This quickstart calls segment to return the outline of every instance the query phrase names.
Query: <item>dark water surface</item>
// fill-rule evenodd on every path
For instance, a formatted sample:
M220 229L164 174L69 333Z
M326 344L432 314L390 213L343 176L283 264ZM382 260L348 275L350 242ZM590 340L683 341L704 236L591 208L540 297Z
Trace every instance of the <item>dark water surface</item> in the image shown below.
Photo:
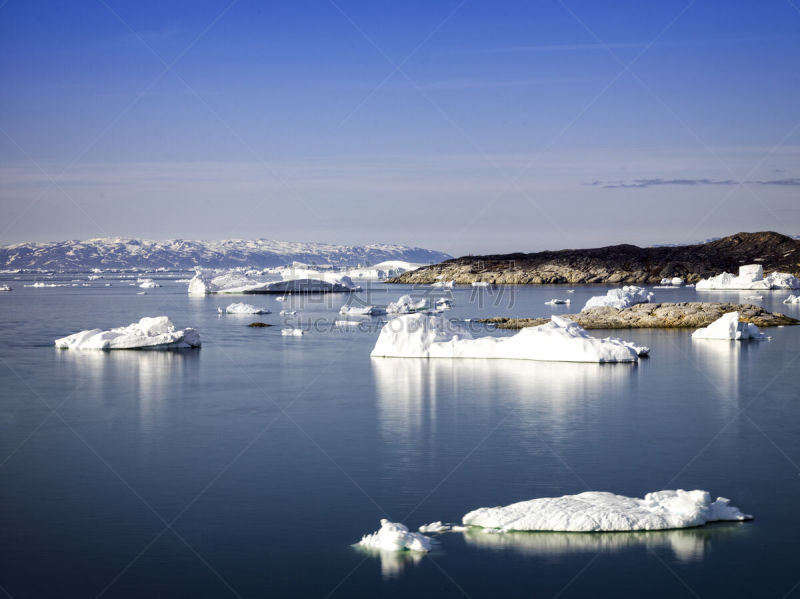
M12 597L213 597L332 596L543 597L616 596L785 597L800 581L800 376L800 328L769 329L771 342L691 341L689 331L653 330L616 331L611 334L651 347L651 357L633 366L510 361L369 359L377 331L329 327L346 297L296 298L284 305L269 296L189 298L183 284L169 282L140 296L127 284L32 289L5 276L15 290L0 297L0 586ZM415 527L434 520L455 521L474 508L595 489L636 496L664 488L705 489L756 516L753 522L653 533L567 534L442 534L434 552L421 558L364 555L350 546L386 517ZM203 349L179 352L103 352L54 350L54 338L88 328L107 328L162 314L201 331ZM568 296L563 287L526 287L490 296L468 288L454 289L456 308L446 315L459 318L493 315L540 316L578 311L588 297L608 287L585 287ZM303 324L314 319L318 326L304 337L281 337L280 308L298 309ZM703 293L686 290L656 290L657 299L737 301L746 293ZM271 307L274 315L218 317L215 309L233 300ZM761 292L763 306L800 317L800 307L780 304L787 292ZM371 301L385 304L410 288L374 285ZM572 306L551 308L542 303L552 297L571 297ZM254 319L276 324L270 328L247 328Z

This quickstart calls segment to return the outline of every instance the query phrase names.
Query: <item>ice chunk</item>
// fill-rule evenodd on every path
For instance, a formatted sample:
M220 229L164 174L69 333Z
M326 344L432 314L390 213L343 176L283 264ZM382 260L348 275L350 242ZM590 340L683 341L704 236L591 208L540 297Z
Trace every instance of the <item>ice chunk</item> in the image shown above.
M413 300L410 295L403 295L396 301L390 303L387 307L387 312L391 314L406 314L426 309L428 304L426 299L421 299L417 301Z
M472 287L490 287L492 283L481 281L471 282Z
M513 531L563 531L586 532L610 531L659 530L699 526L714 521L739 521L751 519L751 516L730 505L728 499L721 497L712 502L709 492L700 490L688 491L678 490L659 491L647 494L644 498L633 498L605 492L589 492L552 498L540 498L492 508L480 508L465 515L462 520L465 525L496 529L500 532Z
M371 355L375 357L464 358L488 358L583 362L633 362L649 352L648 348L635 346L631 343L612 338L600 339L592 337L576 323L553 315L551 322L540 326L524 328L511 337L496 337L488 336L474 339L468 330L440 316L424 314L411 314L396 318L384 325Z
M246 303L231 303L225 308L218 307L218 312L221 314L271 314L270 310L266 308L262 308Z
M157 283L152 279L139 279L136 281L140 284L138 286L141 288L148 289L160 287L161 285Z
M284 336L303 336L306 332L302 329L298 328L285 328L280 332Z
M381 519L381 528L372 534L364 535L358 545L370 549L382 551L410 551L427 552L431 550L432 539L420 533L410 532L408 528L402 524L390 522L386 519Z
M654 294L641 287L633 286L625 286L620 289L613 289L608 291L605 296L594 296L589 299L582 310L583 311L596 307L612 307L621 310L637 304L653 302Z
M284 316L293 316L297 314L297 311L289 310L281 310L279 314L279 315Z
M738 312L731 312L725 314L715 321L706 327L697 330L692 333L692 337L696 339L707 339L740 340L746 339L765 340L769 338L760 331L756 325L749 323L740 322Z
M9 285L3 284L4 285L0 285L0 292L8 292L12 291L12 289Z
M343 315L360 316L373 316L386 314L386 309L375 306L348 306L346 305L341 307L339 313Z
M796 295L790 295L782 301L785 304L800 304L800 295L794 296Z
M567 305L571 303L571 299L560 299L556 298L545 302L545 305L556 305L567 304Z
M696 288L702 290L734 289L757 290L784 289L800 289L800 279L791 274L774 272L764 277L762 264L740 266L738 276L725 272L716 276L701 280L696 284Z
M453 288L455 284L455 280L452 280L448 281L440 281L434 282L431 286L434 288Z
M684 281L681 277L675 277L671 278L662 278L659 285L666 286L678 286L682 285Z
M199 333L194 328L176 329L170 320L164 315L159 317L146 317L126 327L121 327L104 331L100 329L86 330L55 340L55 347L62 349L172 349L197 347L201 345Z
M453 525L445 524L441 521L438 521L422 525L417 528L420 533L436 533L449 532L453 530Z

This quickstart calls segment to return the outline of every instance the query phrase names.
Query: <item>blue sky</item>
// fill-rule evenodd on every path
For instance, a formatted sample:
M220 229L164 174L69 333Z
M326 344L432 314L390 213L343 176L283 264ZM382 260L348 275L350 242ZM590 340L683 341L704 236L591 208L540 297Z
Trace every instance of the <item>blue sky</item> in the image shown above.
M535 250L617 243L689 242L743 230L770 229L800 234L800 4L797 0L620 2L575 1L305 2L129 2L96 0L68 3L9 0L0 6L0 243L112 236L207 238L254 237L346 243L395 242L440 249L455 254Z

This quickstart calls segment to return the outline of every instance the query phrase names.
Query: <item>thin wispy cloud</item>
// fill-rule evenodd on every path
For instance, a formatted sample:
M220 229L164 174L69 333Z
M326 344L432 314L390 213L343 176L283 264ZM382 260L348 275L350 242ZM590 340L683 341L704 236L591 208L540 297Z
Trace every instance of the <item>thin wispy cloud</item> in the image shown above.
M732 186L741 184L737 181L728 179L718 180L705 178L687 179L672 179L653 178L649 179L635 179L627 181L603 181L597 180L583 185L601 187L605 189L627 189L646 188L662 186ZM783 179L760 180L749 180L740 182L745 184L772 186L800 186L800 178L781 178Z

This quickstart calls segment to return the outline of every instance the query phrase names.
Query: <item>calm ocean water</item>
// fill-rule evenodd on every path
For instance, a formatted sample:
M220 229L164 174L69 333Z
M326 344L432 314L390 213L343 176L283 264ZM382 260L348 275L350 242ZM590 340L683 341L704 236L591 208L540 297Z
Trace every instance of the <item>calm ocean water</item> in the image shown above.
M511 361L370 359L378 329L330 327L346 297L294 298L283 305L270 296L188 297L185 284L170 282L143 295L125 282L105 279L86 287L24 288L25 281L3 277L15 290L0 295L0 586L10 597L212 597L333 596L540 597L617 596L784 597L800 583L800 434L800 328L767 329L771 342L692 342L688 331L640 330L609 333L651 347L651 357L637 364L599 365ZM665 488L705 489L756 516L753 522L653 533L485 535L477 532L441 535L435 551L419 559L363 554L351 546L386 517L413 527L435 520L455 522L473 508L596 489L635 496ZM54 350L53 339L85 328L107 328L162 314L201 331L203 349L178 352L87 352ZM581 287L568 296L564 287L541 286L491 292L455 288L453 319L497 315L541 316L578 311L588 297L610 287ZM655 289L657 301L740 300L744 294ZM271 308L267 316L217 316L216 307L241 300ZM281 309L297 309L301 325L316 324L305 337L281 337ZM362 295L382 305L411 289L377 284ZM764 307L800 317L800 306L780 303L788 292L762 292ZM544 300L571 297L572 306L545 307ZM254 319L278 325L270 328L247 328Z

